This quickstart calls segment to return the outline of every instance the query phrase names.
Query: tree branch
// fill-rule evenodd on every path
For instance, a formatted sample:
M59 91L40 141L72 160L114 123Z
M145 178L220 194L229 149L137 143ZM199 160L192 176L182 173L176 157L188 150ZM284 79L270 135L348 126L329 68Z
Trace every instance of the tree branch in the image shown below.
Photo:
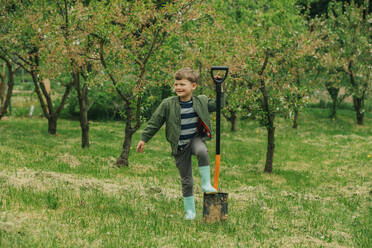
M117 82L113 75L109 72L107 64L104 57L103 46L103 39L102 41L101 39L99 52L100 58L101 63L104 68L106 72L109 76L115 88L115 89L120 96L126 103L129 107L130 103L130 102L124 94L118 89Z
M146 70L146 65L149 59L153 52L159 33L159 31L161 30L157 29L154 35L154 38L152 42L151 46L142 63L141 71L139 77L139 82L141 81Z
M137 97L136 115L136 123L132 130L133 131L135 132L136 131L140 128L141 124L141 107L142 97L140 96Z
M266 88L265 81L263 77L263 73L267 65L270 54L270 53L269 49L266 50L264 62L259 73L260 77L261 86L260 89L263 96L262 107L262 108L266 114L266 115L268 119L269 123L273 123L274 115L275 114L271 112L269 106L269 99Z
M265 54L265 57L264 62L259 73L260 76L262 76L265 69L267 65L269 57L269 49L268 49Z
M61 102L56 111L56 115L58 116L62 110L65 104L67 98L69 94L74 81L73 80L68 84L67 84L64 94L62 98Z
M28 60L22 57L22 56L15 52L13 52L14 54L15 55L25 63L30 66L32 66L32 63L30 61L26 61Z
M31 71L30 73L32 77L34 84L36 93L39 99L42 109L44 113L45 117L49 119L50 118L50 114L47 110L47 108L43 99L39 86L39 82L36 75L34 71Z

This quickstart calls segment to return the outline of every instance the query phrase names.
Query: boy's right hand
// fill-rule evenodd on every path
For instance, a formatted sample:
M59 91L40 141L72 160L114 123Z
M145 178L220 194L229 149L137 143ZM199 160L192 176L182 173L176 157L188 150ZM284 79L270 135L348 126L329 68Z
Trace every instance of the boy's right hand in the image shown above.
M136 151L139 152L143 152L145 144L145 142L141 140L140 140L137 146Z

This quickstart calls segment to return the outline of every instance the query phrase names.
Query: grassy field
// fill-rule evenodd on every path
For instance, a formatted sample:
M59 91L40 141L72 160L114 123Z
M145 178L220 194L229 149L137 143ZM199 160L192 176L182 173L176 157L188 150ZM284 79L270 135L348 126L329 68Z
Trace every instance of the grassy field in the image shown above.
M274 159L274 170L272 174L263 174L266 146L266 132L253 121L241 122L238 133L229 133L227 123L223 123L220 183L223 191L229 193L229 215L227 223L207 224L202 221L202 195L196 161L194 159L195 192L197 215L196 221L184 221L183 203L178 173L164 137L164 128L151 140L143 154L135 154L135 146L139 138L139 132L134 136L129 167L118 169L113 164L121 149L124 129L122 122L90 122L91 148L87 150L80 149L80 127L77 121L59 120L57 136L47 135L47 120L40 118L8 118L0 121L0 247L372 247L372 114L368 114L362 127L355 125L354 111L339 110L337 119L333 121L328 118L328 109L308 108L301 113L298 130L292 130L290 120L278 119L276 133L276 149ZM214 141L208 143L212 162L214 157Z

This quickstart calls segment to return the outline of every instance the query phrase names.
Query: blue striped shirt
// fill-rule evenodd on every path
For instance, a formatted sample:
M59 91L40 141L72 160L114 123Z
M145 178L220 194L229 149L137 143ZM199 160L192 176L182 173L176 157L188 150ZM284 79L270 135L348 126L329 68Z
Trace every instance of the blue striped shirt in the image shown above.
M197 134L198 116L194 110L193 107L193 103L191 99L190 101L186 102L181 102L180 100L181 114L181 133L180 135L178 144L179 148L185 147L196 134Z

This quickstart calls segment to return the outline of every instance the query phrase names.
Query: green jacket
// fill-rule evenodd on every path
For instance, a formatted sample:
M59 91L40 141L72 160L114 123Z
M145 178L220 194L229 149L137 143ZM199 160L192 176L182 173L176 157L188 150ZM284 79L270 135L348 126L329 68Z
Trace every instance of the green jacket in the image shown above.
M181 109L178 96L174 96L164 99L151 117L142 133L141 141L142 140L147 143L155 134L161 127L165 121L166 125L166 138L171 145L173 155L177 155L177 150L179 138L181 130ZM210 112L216 111L216 102L214 99L210 99L204 95L200 95L198 96L193 96L192 99L193 103L193 107L199 118L198 128L199 132L203 139L203 140L207 140L211 139L211 131L210 118L209 116ZM224 97L222 93L221 100L221 107L225 106L224 105Z

